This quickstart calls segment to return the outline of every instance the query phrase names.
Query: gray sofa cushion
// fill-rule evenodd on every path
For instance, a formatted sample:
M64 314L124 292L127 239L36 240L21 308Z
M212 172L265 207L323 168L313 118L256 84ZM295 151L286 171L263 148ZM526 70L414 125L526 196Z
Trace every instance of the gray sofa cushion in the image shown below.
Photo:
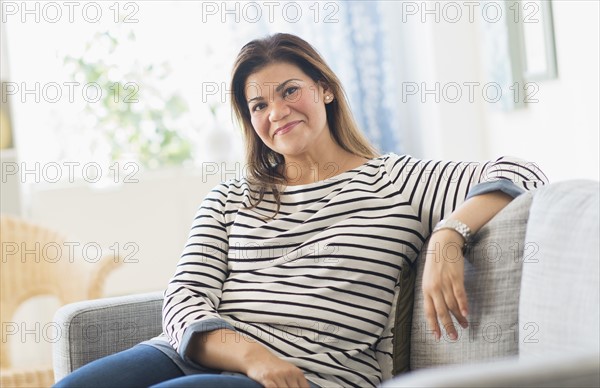
M519 349L522 358L539 357L554 353L567 353L588 349L599 353L599 329L600 325L599 314L599 264L600 206L599 183L595 181L578 180L559 182L540 189L533 200L526 240L536 244L535 256L524 262L520 306L520 321L529 327L529 331L520 332Z
M475 237L475 245L465 254L465 284L469 306L469 328L464 329L454 320L459 336L458 341L451 341L444 331L439 342L435 340L426 322L424 311L421 285L425 254L428 248L424 248L418 260L416 277L415 300L412 325L410 366L412 370L448 364L477 362L486 359L516 355L518 351L518 309L524 239L533 192L528 192L518 197L481 228Z

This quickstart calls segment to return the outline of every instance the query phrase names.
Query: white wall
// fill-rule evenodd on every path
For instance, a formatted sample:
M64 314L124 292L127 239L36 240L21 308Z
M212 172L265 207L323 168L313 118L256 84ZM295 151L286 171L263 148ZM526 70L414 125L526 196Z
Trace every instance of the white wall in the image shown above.
M495 158L502 155L518 156L537 163L552 181L577 178L599 179L599 150L598 93L599 1L553 1L554 25L559 76L557 80L537 81L539 90L536 96L539 102L522 109L503 111L479 98L472 103L464 101L453 103L442 100L437 104L430 95L421 95L419 99L409 96L399 108L403 115L406 152L423 158L465 160L478 160ZM437 22L429 15L424 23L419 16L406 16L401 2L386 2L385 21L396 29L391 38L395 47L393 58L397 68L403 69L397 88L401 91L407 82L426 82L430 89L436 81L443 85L449 82L490 82L485 75L480 24L481 18L475 18L474 24L464 17L457 23ZM433 2L427 2L431 10Z
M578 178L599 179L599 99L598 95L599 81L599 1L553 1L553 6L556 49L559 75L558 79L549 81L539 81L538 103L531 104L524 110L507 113L488 112L486 116L487 130L489 138L488 146L492 154L505 153L524 156L538 163L547 174L551 181Z
M487 158L489 154L486 146L482 102L479 98L471 102L464 96L456 102L451 102L442 96L444 86L454 82L461 85L465 82L483 82L477 25L464 18L457 23L449 23L442 20L436 21L434 15L426 13L426 9L430 10L434 9L434 3L412 2L397 2L383 2L384 21L390 30L394 65L398 70L397 89L403 128L402 136L406 153L422 158L429 159L480 160ZM428 93L437 87L439 91L439 99L432 93ZM418 91L413 95L410 88L418 84ZM411 7L418 7L415 15Z

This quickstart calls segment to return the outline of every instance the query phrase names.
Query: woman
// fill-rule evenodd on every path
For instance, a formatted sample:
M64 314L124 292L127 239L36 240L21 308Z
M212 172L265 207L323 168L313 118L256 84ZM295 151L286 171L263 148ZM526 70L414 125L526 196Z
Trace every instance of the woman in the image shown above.
M430 237L430 244L452 244L461 246L514 197L547 181L540 169L511 157L485 163L432 162L393 154L379 155L361 134L353 120L340 81L310 44L290 34L278 34L244 45L234 65L232 82L233 108L246 136L248 177L221 183L205 198L197 214L175 274L165 292L162 336L87 365L64 379L57 386L127 385L156 386L308 387L375 386L391 375L393 311L400 271L415 260L425 240ZM451 314L466 328L468 308L464 287L462 260L426 260L423 289L428 324L439 339L442 325L451 339L457 337Z

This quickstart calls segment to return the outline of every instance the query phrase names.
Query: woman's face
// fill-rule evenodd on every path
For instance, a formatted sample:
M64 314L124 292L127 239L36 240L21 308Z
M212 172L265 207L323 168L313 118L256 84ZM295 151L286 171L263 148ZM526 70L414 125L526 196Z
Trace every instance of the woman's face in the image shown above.
M305 153L315 152L316 146L329 137L329 129L326 115L325 104L333 100L332 93L316 83L299 68L293 64L285 63L274 63L249 76L245 84L246 99L249 108L252 125L258 135L269 148L285 156L292 157L298 157Z

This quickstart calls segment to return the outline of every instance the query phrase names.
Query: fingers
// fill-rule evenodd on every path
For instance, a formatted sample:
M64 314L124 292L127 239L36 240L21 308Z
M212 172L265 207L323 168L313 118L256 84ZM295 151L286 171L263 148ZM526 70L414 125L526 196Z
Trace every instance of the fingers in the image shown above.
M432 298L433 300L436 311L437 318L448 335L451 340L457 340L457 332L455 328L447 307L446 302L443 295L438 295Z
M266 388L309 388L310 386L303 373L299 368L282 360L276 359L274 363L267 365L261 365L259 369L251 371L248 376L262 385Z
M311 388L308 382L305 377L301 375L299 376L291 376L274 378L260 382L266 388Z
M301 374L297 376L288 376L288 378L286 378L286 386L292 388L310 388L308 381L306 379L303 374Z
M435 282L423 288L425 317L437 340L441 339L441 330L439 322L444 329L451 340L458 340L458 334L450 313L454 316L463 329L468 327L467 315L468 311L467 297L464 287L464 281L460 275L451 280L447 278L442 281Z
M442 327L452 341L458 339L458 334L455 327L449 312L452 311L447 308L447 304L442 295L438 295L432 298L429 298L429 307L425 310L430 310L426 314L427 322L433 330L436 340L440 339L442 334L441 327ZM465 327L462 323L461 326Z
M263 385L264 388L276 388L281 385L279 385L273 380L266 380L262 381L259 381L260 384Z
M464 286L464 280L459 283L454 285L453 288L455 298L457 305L457 313L453 313L463 328L468 328L467 314L468 316L468 302L466 292Z
M259 381L264 387L265 388L290 388L295 386L291 385L290 385L286 382L285 378L277 378L279 379L274 379L262 381L263 382Z
M426 319L428 324L432 329L432 330L437 341L441 336L441 332L438 323L437 315L435 307L433 301L429 295L425 294L424 297L424 310Z

